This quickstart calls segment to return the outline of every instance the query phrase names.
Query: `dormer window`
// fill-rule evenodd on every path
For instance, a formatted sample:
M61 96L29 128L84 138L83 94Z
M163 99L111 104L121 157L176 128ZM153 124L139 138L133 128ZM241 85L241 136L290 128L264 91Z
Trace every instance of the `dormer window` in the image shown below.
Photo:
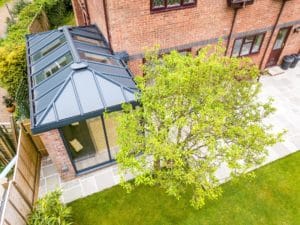
M165 11L175 9L185 8L188 7L195 6L197 0L150 0L151 7L151 11L153 12L160 11Z

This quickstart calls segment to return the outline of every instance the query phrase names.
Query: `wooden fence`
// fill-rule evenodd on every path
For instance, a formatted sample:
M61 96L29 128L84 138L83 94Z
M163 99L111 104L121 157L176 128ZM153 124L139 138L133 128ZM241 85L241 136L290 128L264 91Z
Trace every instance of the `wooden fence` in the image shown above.
M9 183L4 202L2 206L1 221L0 225L27 225L26 220L28 215L31 211L35 201L37 200L38 195L38 191L40 171L41 155L38 148L35 143L30 134L26 132L26 130L22 125L19 134L17 153L17 159L14 171L13 179Z
M12 117L11 116L11 121L6 123L0 123L0 164L3 166L7 165L13 158L14 157L16 153L17 141L17 131L15 127L15 123Z

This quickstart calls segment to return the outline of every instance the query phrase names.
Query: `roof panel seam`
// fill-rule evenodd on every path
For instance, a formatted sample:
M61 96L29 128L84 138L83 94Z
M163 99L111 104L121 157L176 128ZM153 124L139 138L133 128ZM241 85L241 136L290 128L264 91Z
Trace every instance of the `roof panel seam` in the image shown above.
M51 108L51 106L57 99L65 88L69 81L71 77L74 73L73 71L66 79L60 90L57 92L55 96L49 104L42 116L39 121L37 121L36 125L39 125L46 115Z
M32 52L28 55L31 56L35 54L39 51L43 49L44 48L50 44L45 42L45 44L40 47L33 52ZM65 35L62 33L58 36L59 37L54 38L51 42L56 40L62 37L63 36Z
M37 40L37 43L30 43L30 45L34 44L35 45L39 44L40 42L44 41L45 38L47 38L56 32L57 32L57 30L53 30L51 31L40 40ZM28 42L36 42L34 41L33 40L33 38L32 40L28 40ZM37 38L41 38L41 36L37 36L39 37L35 37Z
M71 82L73 90L74 90L75 96L76 101L81 115L85 114L84 113L84 112L79 96L76 86L74 81L73 76L71 77L70 78ZM74 73L72 74L74 75Z
M96 78L96 74L95 74L94 70L88 70L92 72L94 80L96 84L97 89L100 97L100 99L105 109L107 106L107 105L103 95L101 86Z
M51 56L53 54L57 51L58 51L62 48L67 45L66 42L64 44L55 49L55 51L51 52L50 53L43 56L39 59L31 64L30 65L30 66L34 66L40 62L47 57ZM29 56L30 57L36 53L34 53ZM39 49L41 50L44 48Z

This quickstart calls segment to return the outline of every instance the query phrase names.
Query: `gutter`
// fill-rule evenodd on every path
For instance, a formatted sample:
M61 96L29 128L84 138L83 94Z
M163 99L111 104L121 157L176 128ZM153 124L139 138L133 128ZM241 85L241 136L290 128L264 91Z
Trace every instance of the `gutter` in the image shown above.
M282 13L286 2L288 0L283 0L280 10L275 23L272 30L271 34L266 47L262 58L259 66L259 69L262 69L262 66L266 56L266 54L270 46L271 41L273 37L275 31L277 27Z
M107 32L108 43L111 50L112 50L111 41L111 35L110 31L109 18L107 7L107 0L103 0L103 4L105 19L106 28Z
M225 57L228 53L229 46L231 41L234 28L236 20L238 9L239 8L235 8L234 10L234 14L231 27L230 33L228 37L226 48L225 53Z

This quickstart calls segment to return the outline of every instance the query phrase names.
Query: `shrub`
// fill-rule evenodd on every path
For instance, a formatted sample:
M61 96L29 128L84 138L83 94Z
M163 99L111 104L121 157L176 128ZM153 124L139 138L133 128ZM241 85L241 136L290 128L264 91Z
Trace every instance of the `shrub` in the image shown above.
M0 46L0 85L5 88L6 88L8 92L11 96L15 98L15 94L17 89L19 85L23 79L26 79L26 71L25 44L23 43L16 43L15 45L11 44L7 44L4 46Z
M63 204L61 203L60 199L61 195L61 191L57 190L53 192L48 194L43 198L37 201L32 213L29 217L28 220L28 225L71 225L71 209Z

